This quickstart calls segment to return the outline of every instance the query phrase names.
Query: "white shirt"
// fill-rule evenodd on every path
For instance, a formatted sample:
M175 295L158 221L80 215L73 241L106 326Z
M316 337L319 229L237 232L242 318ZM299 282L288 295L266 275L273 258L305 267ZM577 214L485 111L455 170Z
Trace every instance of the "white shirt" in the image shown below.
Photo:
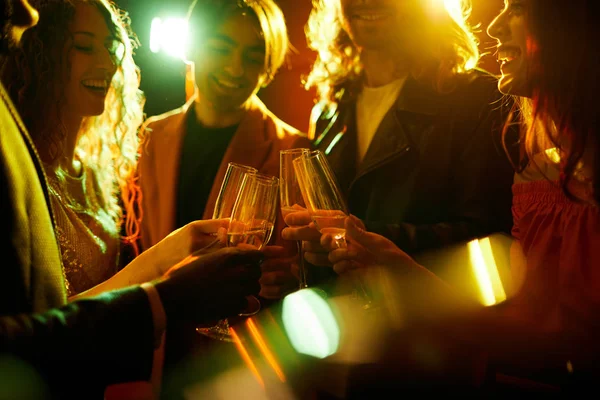
M357 165L360 165L383 118L395 102L404 83L407 77L403 77L383 86L375 87L370 87L364 86L357 99L356 106L357 142Z

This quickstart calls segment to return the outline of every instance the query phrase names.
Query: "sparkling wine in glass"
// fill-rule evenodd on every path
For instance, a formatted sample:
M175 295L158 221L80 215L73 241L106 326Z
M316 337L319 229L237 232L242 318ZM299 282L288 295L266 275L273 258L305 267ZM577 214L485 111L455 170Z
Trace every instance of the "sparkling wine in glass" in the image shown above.
M304 202L296 174L293 165L293 161L304 154L308 154L311 150L304 148L297 148L293 149L285 150L280 151L280 202L281 210L284 220L287 215L298 210L298 206L305 208ZM303 289L308 287L306 269L302 252L302 241L297 241L299 276L299 288Z
M321 151L317 150L304 154L293 161L294 167L306 206L313 222L320 233L332 235L336 245L341 248L347 246L346 239L345 219L348 215L348 209L336 177L325 156ZM370 308L372 303L362 281L357 277L356 281L364 301L363 308Z
M254 247L259 250L263 248L269 241L273 232L277 209L278 186L279 182L278 178L261 174L255 173L253 174L247 174L244 178L240 192L232 211L228 232L228 246L238 246L242 245Z

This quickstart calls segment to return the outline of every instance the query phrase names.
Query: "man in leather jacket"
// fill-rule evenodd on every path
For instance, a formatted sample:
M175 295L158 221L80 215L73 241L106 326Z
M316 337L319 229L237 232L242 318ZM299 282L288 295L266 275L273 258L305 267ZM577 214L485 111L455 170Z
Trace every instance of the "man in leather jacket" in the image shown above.
M307 81L307 86L317 88L319 99L313 110L309 132L315 147L325 153L347 198L349 212L362 220L368 230L386 236L407 253L414 256L424 252L498 232L511 232L511 189L513 170L503 148L502 133L510 106L498 90L496 78L487 72L474 68L479 58L476 41L464 15L455 15L444 9L429 10L428 2L377 0L337 0L315 3L307 27L308 42L319 54ZM306 240L306 259L314 264L327 265L328 261L317 244L320 234L289 228L284 233L285 238ZM294 224L302 222L299 215L294 215Z

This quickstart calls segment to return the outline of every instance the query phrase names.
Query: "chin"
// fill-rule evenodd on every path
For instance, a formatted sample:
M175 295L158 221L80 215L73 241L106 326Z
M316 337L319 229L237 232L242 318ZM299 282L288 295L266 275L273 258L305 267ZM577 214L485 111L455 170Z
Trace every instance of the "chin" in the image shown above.
M503 75L498 82L498 88L500 92L504 94L509 95L524 97L531 97L530 91L527 89L527 85L515 79L511 76L507 76Z

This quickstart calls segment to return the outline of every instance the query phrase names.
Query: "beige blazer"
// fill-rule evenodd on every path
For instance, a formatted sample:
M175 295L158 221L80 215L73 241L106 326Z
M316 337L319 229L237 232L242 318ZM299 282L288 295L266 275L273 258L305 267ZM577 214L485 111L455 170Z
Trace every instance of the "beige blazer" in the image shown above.
M139 167L139 182L142 192L142 247L145 249L155 244L175 229L176 204L177 188L182 142L186 132L186 117L196 98L192 98L182 107L148 119L142 127L142 133L145 137L141 152ZM214 181L204 212L204 219L210 219L229 161L254 167L264 174L279 176L279 150L301 147L310 147L310 142L303 133L279 120L255 95L250 101L250 107L240 124L225 153ZM289 246L281 237L280 233L284 226L281 214L279 214L271 242Z

